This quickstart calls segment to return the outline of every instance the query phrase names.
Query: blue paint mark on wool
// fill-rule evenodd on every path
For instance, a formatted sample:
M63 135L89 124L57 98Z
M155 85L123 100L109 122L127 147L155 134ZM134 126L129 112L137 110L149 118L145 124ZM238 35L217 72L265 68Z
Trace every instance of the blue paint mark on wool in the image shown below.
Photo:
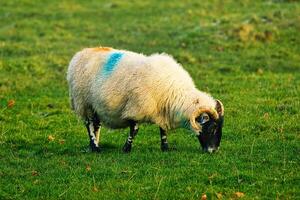
M106 77L110 76L113 72L117 66L123 56L123 53L117 52L110 54L108 59L104 65L103 66L102 71L101 69L101 74Z
M183 118L180 122L181 129L182 128L184 128L190 130L191 129L190 124L190 122L188 120L184 119Z

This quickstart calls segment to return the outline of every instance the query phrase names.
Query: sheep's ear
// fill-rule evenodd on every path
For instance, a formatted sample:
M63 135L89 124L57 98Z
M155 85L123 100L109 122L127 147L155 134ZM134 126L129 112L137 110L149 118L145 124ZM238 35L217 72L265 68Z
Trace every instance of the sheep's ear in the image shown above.
M221 101L217 99L216 102L216 110L219 115L220 116L224 116L224 107Z

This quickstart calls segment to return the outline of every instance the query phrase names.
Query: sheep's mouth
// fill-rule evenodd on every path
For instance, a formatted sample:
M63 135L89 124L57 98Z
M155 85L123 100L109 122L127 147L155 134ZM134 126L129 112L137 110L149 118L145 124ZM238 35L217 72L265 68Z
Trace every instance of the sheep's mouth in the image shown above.
M211 154L212 153L214 153L218 151L219 147L207 147L203 148L203 151Z

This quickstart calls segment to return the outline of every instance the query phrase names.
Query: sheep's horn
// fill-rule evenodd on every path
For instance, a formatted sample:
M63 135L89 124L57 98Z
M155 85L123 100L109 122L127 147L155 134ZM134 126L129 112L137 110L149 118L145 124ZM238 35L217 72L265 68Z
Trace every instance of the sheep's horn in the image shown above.
M208 113L216 120L217 120L219 116L218 115L217 110L216 112L215 108L201 108L198 110L192 115L191 122L192 127L198 131L201 131L202 129L202 127L198 124L200 123L197 123L195 119L203 113Z
M219 116L218 115L217 110L216 112L215 108L209 108L211 109L207 108L203 108L199 109L197 113L198 115L197 116L201 115L203 113L207 113L211 114L212 117L216 120L217 120Z
M216 103L216 109L219 115L220 116L224 116L224 108L223 103L219 100L217 98Z

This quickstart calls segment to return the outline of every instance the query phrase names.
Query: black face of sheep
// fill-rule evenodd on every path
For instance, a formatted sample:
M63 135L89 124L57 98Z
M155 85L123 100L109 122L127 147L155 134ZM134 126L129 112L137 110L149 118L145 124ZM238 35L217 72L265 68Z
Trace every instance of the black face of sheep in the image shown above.
M202 130L199 134L198 138L203 150L210 153L215 152L219 147L222 135L222 130L224 118L224 116L220 116L216 121L211 115L207 113L202 113L198 118L197 116L196 121L201 125L202 129Z

